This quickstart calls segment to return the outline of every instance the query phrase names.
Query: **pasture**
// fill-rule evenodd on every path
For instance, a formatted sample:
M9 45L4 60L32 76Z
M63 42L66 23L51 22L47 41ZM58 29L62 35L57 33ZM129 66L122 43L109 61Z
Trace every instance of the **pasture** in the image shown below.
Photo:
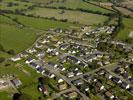
M33 5L32 3L23 2L16 0L2 0L2 2L0 4L1 10L9 10L13 11L20 10L24 10L29 9L27 8Z
M0 33L1 38L0 41L1 45L3 46L6 51L7 49L7 51L12 49L17 53L18 53L24 50L30 46L35 40L37 36L35 31L33 31L30 29L21 29L15 26L11 26L7 24L0 24L0 28L2 29Z
M127 15L133 17L133 12L127 9L120 7L114 7L117 9L122 13L125 15Z
M81 0L66 0L63 2L54 2L47 5L46 6L55 7L59 8L57 7L64 7L74 9L81 8L86 10L97 11L103 13L113 13L110 11L105 9L94 5L89 3L87 3Z
M123 20L124 28L120 30L121 31L117 34L116 38L120 40L124 40L122 41L128 40L132 41L133 44L133 38L129 38L129 35L132 30L133 32L133 19L125 18L123 18Z
M38 30L38 29L41 30L46 30L50 28L56 28L69 29L74 28L79 29L80 25L76 24L74 24L67 22L63 22L51 20L47 19L37 18L30 17L18 15L14 15L10 14L8 15L11 16L13 18L17 18L19 22L20 22L28 27L31 27Z
M35 16L47 17L49 18L54 17L54 18L59 20L63 19L67 19L69 23L70 22L78 22L80 24L90 25L97 24L95 25L103 23L106 19L107 20L108 17L101 15L89 13L86 13L79 11L63 10L56 9L42 8L37 8L29 12L26 13L31 14Z

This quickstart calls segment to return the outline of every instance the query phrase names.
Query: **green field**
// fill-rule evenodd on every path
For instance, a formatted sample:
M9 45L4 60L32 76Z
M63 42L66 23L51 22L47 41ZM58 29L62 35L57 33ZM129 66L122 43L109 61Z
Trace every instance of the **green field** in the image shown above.
M25 10L29 7L33 5L32 3L22 2L18 0L3 0L0 4L1 10L9 10L13 11L18 10Z
M68 23L56 21L46 19L36 18L23 16L17 15L11 15L13 14L9 15L10 16L13 18L17 18L18 20L18 21L27 26L30 27L37 29L46 30L50 28L59 28L66 29L75 28L79 28L80 25L72 24L73 23Z
M128 40L132 42L130 43L133 43L133 38L129 38L129 34L132 30L133 32L133 19L128 19L130 18L126 19L128 18L123 18L123 20L124 28L120 30L121 31L117 34L116 39L123 40L124 41L130 39Z
M27 71L29 73L27 74L25 73L21 70L22 69L17 66L16 65L16 64L10 62L6 62L2 64L0 64L0 76L8 74L9 75L14 75L14 76L19 78L22 82L22 87L21 85L20 90L24 88L27 88L33 84L37 84L38 82L38 77L42 76L41 75L36 73L36 71L32 69L28 66L27 65L23 65L23 70ZM0 98L5 98L3 96L7 96L5 97L8 99L0 99L1 100L8 100L9 97L9 100L11 100L12 96L13 92L14 93L12 89L6 91L5 92L1 91L0 94L5 94L2 96L1 95ZM7 64L7 63L11 65L7 67L5 67L5 64ZM34 87L35 89L38 87Z
M66 19L70 22L79 22L81 24L90 25L103 23L106 19L107 20L108 17L101 15L89 13L86 13L78 11L64 10L60 10L45 8L36 8L36 9L29 12L27 13L30 14L37 16L46 17L50 18L53 17L59 20L62 19Z
M17 18L19 22L20 21L23 24L29 27L32 27L30 28L21 28L17 27L17 24L10 19L7 18L2 16L0 18L1 19L0 22L0 27L2 30L0 32L0 39L1 46L2 44L5 50L9 50L11 49L15 50L16 53L18 53L24 50L33 44L33 43L36 39L38 35L39 32L38 29L42 29L45 30L51 28L72 28L76 26L76 25L68 23L66 23L55 21L48 20L42 19L33 18L17 15L11 15L12 18Z
M3 92L0 91L0 100L12 100L12 98L9 93L5 91Z
M104 9L94 5L84 2L81 0L67 0L64 2L54 2L46 6L55 7L63 7L75 9L80 8L82 8L86 10L98 11L104 13L113 13L111 11Z
M11 49L15 50L16 53L18 53L24 50L30 46L28 45L30 45L35 41L36 37L37 37L36 32L33 31L28 29L22 29L18 28L15 26L11 26L7 24L0 24L0 28L2 29L0 33L0 37L1 37L0 41L1 45L3 45L5 50L9 50Z

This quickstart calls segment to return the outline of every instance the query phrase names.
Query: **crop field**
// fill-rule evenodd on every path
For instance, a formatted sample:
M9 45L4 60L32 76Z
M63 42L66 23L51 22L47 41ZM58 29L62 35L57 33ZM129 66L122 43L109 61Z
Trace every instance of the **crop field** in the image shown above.
M28 13L36 16L47 17L49 18L54 17L54 18L59 20L63 19L67 19L69 23L70 22L78 22L80 24L90 25L103 23L108 17L101 15L89 13L86 13L78 11L64 10L60 10L45 8L36 8L36 9L29 12Z
M127 7L128 8L132 9L133 11L133 0L128 0L126 1L121 3L122 5Z
M117 35L116 38L120 40L124 40L122 41L128 40L132 42L133 44L133 38L129 38L129 34L132 30L133 32L133 19L129 19L125 18L123 20L124 28L122 29L121 30Z
M63 2L54 2L47 5L47 6L56 7L63 7L75 9L80 8L87 10L98 11L98 12L107 13L113 13L111 11L101 8L97 6L93 5L89 3L84 2L81 0L66 0Z
M120 7L116 7L116 9L117 9L125 15L127 15L133 17L133 12L124 8Z

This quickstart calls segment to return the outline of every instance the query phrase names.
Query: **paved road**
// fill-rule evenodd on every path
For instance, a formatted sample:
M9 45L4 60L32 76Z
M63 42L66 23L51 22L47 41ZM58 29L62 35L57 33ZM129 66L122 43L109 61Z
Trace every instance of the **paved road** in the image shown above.
M57 76L58 76L64 80L70 85L73 90L74 90L82 96L83 100L90 100L86 95L79 91L79 89L75 88L77 87L73 85L69 79L65 76L61 74L60 73L58 70L53 70L53 68L48 66L49 65L45 64L44 67L45 68L51 72L52 73L56 75Z
M50 98L53 100L57 98L63 94L66 93L73 91L75 90L73 88L69 88L69 89L64 90L58 93L56 93L56 95Z
M76 77L70 79L71 81L81 78L83 78L84 75L89 75L94 73L101 69L110 67L116 65L116 63L112 63L110 64L102 67L96 68L98 69L93 70L90 72L88 72L78 76L74 76Z

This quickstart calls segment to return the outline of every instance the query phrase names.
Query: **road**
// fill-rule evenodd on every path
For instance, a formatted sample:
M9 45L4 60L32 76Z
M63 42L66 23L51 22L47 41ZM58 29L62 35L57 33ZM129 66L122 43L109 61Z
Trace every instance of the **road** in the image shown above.
M60 73L58 70L53 70L53 68L48 66L47 64L44 64L44 68L45 68L51 72L52 73L61 78L68 83L71 87L71 89L75 90L78 94L80 94L83 100L90 100L86 95L79 91L79 89L75 88L77 87L73 85L69 79L65 76L61 74Z
M74 76L76 77L70 79L71 81L81 78L83 78L84 75L89 75L94 73L101 69L106 68L113 66L117 65L115 64L117 63L112 63L110 64L102 67L96 68L98 69L93 70L90 72L88 72L78 76Z

